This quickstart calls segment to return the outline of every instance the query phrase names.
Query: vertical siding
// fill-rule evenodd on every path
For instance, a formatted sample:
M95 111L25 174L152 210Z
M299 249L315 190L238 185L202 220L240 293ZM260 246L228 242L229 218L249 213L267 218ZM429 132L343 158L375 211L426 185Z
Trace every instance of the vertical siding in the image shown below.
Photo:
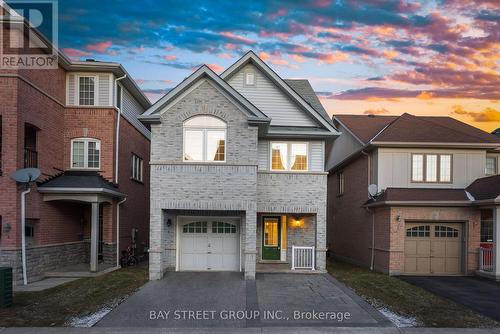
M318 126L308 115L305 111L301 110L299 106L295 103L270 80L252 64L248 64L237 73L230 78L229 84L236 90L261 110L265 114L272 119L270 125L281 126ZM247 71L253 71L255 74L255 85L250 86L244 85L244 76Z
M96 94L97 100L97 104L100 106L108 106L112 105L111 100L110 102L111 82L111 76L108 74L99 74L97 77L97 81L96 86L98 90L98 93Z

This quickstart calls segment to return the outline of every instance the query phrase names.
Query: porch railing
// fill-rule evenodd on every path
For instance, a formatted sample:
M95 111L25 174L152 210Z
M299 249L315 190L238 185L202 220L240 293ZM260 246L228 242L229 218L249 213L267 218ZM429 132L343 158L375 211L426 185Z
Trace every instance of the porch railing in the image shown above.
M292 246L292 270L301 269L306 269L315 270L315 247L304 247Z
M493 267L493 256L494 248L486 248L480 247L479 250L479 270L487 272L492 272L494 268Z

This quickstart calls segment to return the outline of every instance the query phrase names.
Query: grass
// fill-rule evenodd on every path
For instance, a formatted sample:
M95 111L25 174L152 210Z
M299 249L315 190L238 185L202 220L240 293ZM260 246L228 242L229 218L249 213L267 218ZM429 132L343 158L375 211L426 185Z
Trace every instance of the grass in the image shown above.
M14 294L14 306L0 310L0 327L23 326L35 326L39 327L54 326L65 326L72 317L87 315L126 297L141 286L147 282L147 269L142 267L130 267L122 269L97 277L80 279L40 292L20 292Z
M500 325L493 320L452 301L438 296L423 289L405 282L397 278L339 261L335 261L328 264L327 269L332 276L352 289L376 307L385 306L394 313L404 316L416 318L420 326L425 327L475 328L486 328L495 327Z

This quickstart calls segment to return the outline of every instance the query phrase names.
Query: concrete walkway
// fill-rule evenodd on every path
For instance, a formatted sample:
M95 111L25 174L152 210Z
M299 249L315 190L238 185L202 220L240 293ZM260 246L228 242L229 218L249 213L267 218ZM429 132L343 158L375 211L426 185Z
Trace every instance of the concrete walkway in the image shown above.
M17 285L13 287L13 292L36 292L41 291L55 287L78 279L79 278L62 278L64 277L57 278L48 278L25 285Z
M500 322L500 283L482 278L478 277L434 277L428 276L424 277L406 276L400 276L399 278L407 282L425 289L435 294L449 299L465 306L483 315L491 318Z
M386 318L355 294L327 274L313 275L279 274L258 274L256 281L245 281L240 273L221 272L201 273L176 272L170 273L162 280L149 282L95 325L101 327L118 327L209 328L250 328L273 327L355 327L391 327L392 325Z

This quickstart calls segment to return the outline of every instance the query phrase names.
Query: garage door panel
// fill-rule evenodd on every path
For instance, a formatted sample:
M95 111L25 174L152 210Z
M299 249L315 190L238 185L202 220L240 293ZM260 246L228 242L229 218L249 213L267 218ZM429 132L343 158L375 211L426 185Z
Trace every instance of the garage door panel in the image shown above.
M411 274L458 274L462 273L462 256L463 252L462 237L462 224L457 223L422 222L424 223L407 223L406 227L404 272Z
M193 218L184 217L179 228L180 231L179 270L216 271L235 271L239 270L239 237L238 220L224 218L220 219L211 217Z

